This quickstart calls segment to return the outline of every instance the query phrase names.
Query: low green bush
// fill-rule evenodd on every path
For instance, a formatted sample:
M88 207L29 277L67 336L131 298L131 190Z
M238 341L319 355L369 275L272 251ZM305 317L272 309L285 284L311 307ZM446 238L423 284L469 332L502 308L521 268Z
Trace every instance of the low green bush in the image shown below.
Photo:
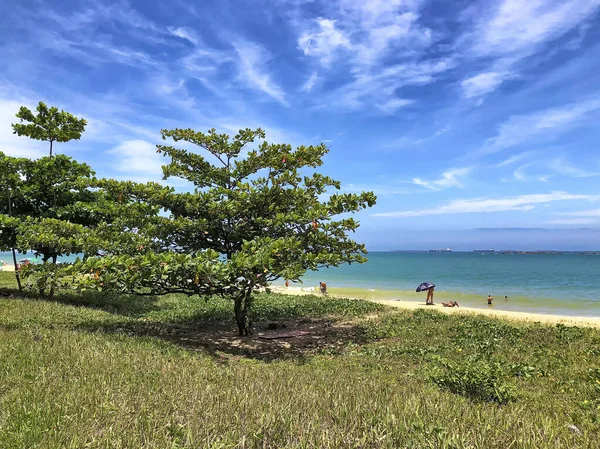
M436 369L431 375L431 380L437 385L453 393L461 395L473 400L504 404L516 400L517 396L515 388L507 382L508 372L497 362L492 362L481 360L466 359L460 362L445 362L443 368Z

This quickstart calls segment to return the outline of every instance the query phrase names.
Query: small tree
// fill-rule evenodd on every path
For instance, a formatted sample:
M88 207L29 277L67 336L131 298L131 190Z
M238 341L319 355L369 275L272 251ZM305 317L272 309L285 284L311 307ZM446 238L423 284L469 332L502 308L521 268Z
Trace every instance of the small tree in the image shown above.
M73 254L96 255L101 248L112 246L116 253L129 252L140 243L131 232L137 226L158 213L158 206L149 205L143 198L153 195L160 195L171 191L159 185L150 183L146 185L129 182L96 179L91 167L64 155L48 156L33 160L6 156L0 151L0 248L8 249L15 248L22 252L32 251L46 263L52 262L49 266L33 267L28 271L33 275L39 270L36 285L41 293L45 292L45 281L54 279L53 273L58 256ZM146 239L143 246L151 247L152 240ZM122 250L117 246L117 242L121 242ZM110 241L110 245L105 243L103 238Z
M163 205L182 226L172 236L171 246L193 254L203 250L212 250L224 256L222 263L227 267L230 290L224 293L233 299L236 319L240 335L250 333L248 315L251 306L253 290L280 278L298 280L306 271L346 263L365 262L366 247L350 239L347 234L356 230L360 224L349 216L334 220L337 215L356 212L375 204L376 196L371 192L326 195L331 188L340 190L340 183L313 170L322 165L322 157L329 152L325 145L301 146L293 150L290 145L262 143L255 149L243 154L245 148L256 140L265 138L264 130L241 130L232 140L227 134L217 134L214 129L206 133L186 129L162 130L162 137L192 144L208 153L208 157L171 146L158 145L158 152L170 157L171 162L163 168L165 178L175 176L193 182L195 192L169 195Z
M10 215L20 219L25 225L25 219L31 217L38 220L52 218L85 225L91 225L102 221L103 217L93 211L93 207L100 198L100 193L92 188L94 180L94 173L90 166L75 161L71 158L63 155L58 155L51 158L47 156L36 160L9 157L0 152L0 160L4 160L10 171L4 175L12 180L12 188L0 191L0 214ZM33 250L40 254L45 262L49 260L56 261L57 256L61 254L50 247L28 247L23 250ZM13 205L11 210L7 209L9 204Z
M49 154L51 158L53 154L53 142L67 142L71 140L79 140L87 124L86 119L80 119L69 113L54 107L48 108L45 103L39 102L36 115L23 105L15 116L20 119L20 123L12 124L15 135L24 136L37 140L46 141L50 143Z
M172 138L175 142L184 141L206 151L204 155L166 145L159 145L157 151L169 157L172 161L163 168L165 179L173 176L189 180L196 189L190 193L167 192L149 199L170 213L170 217L154 217L152 226L138 228L137 235L147 233L147 238L155 246L151 252L87 259L77 270L95 276L77 277L85 287L133 293L160 294L175 292L204 295L218 294L233 300L236 320L240 336L250 332L249 317L254 290L281 278L297 280L307 271L346 263L365 262L366 248L347 237L360 226L349 214L374 205L376 198L372 192L327 194L329 189L340 189L340 182L313 171L322 164L322 158L328 151L324 145L293 148L289 145L264 143L245 154L245 146L265 137L263 130L242 130L232 139L213 130L206 133L177 129L162 132L163 139ZM339 214L346 215L334 221Z

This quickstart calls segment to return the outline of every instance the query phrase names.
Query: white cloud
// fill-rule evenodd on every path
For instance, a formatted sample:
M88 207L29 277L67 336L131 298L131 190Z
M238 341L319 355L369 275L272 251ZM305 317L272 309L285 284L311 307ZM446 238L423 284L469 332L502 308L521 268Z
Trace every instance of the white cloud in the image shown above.
M300 90L304 92L309 92L313 89L317 82L318 82L319 78L316 72L313 72L306 81L301 87Z
M317 57L324 66L329 66L337 52L342 49L349 49L351 46L349 39L340 31L336 29L335 20L325 19L320 17L316 19L316 27L310 30L304 31L298 39L298 45L305 55Z
M567 218L562 218L550 220L548 223L552 224L571 225L579 225L596 224L600 224L600 209L591 209L579 211L556 214Z
M600 100L592 99L559 107L551 108L526 115L511 116L507 121L500 125L496 136L487 140L484 151L491 153L523 144L535 139L544 140L549 140L568 130L583 124L590 114L600 110Z
M564 176L578 178L584 178L598 176L600 175L600 173L596 171L591 171L581 167L578 167L566 160L561 158L557 158L552 160L548 163L548 167L556 173Z
M305 55L315 58L322 65L329 69L334 61L336 73L346 68L351 79L325 98L321 99L321 107L335 106L343 109L356 110L368 106L373 106L383 113L388 114L407 104L388 100L396 94L395 90L408 85L425 85L435 81L435 75L453 68L455 64L447 59L427 60L424 53L434 40L432 31L419 22L421 1L401 0L373 0L361 2L354 0L332 0L325 9L329 12L324 16L314 20L299 22L300 31L298 45ZM394 58L391 67L387 58Z
M427 209L390 212L372 214L372 216L379 217L412 217L436 215L479 213L497 212L506 211L527 211L533 209L538 204L545 204L557 201L584 200L594 201L600 199L600 197L596 196L580 194L570 194L566 192L557 191L545 194L530 194L513 197L495 198L460 199L451 201L444 205Z
M516 169L514 170L513 175L517 180L524 181L528 179L528 177L526 173L525 174L525 169L533 165L533 163L529 163L520 166Z
M416 100L408 99L397 98L393 98L383 103L378 105L378 108L386 114L390 115L394 113L398 110L406 106L414 104Z
M445 134L451 130L451 126L445 126L435 131L432 135L425 137L414 139L404 137L400 139L394 141L387 146L400 146L404 147L414 145L419 145L431 141L444 134Z
M533 152L525 152L518 154L510 157L496 164L495 163L495 167L503 167L520 161L528 157L533 154L535 153Z
M151 180L158 182L162 179L162 166L165 162L163 157L156 153L156 146L148 141L142 140L127 140L107 151L108 154L113 155L116 159L113 165L114 169L124 173L131 173L138 176L142 175Z
M463 93L466 98L480 97L496 89L508 76L505 74L493 72L482 72L461 82L461 86L463 90Z
M263 47L248 41L238 41L233 44L238 56L239 77L248 87L257 90L266 94L278 102L285 106L289 105L285 98L285 93L282 88L274 82L269 74L263 71L263 69L270 58L269 54Z
M574 178L585 178L589 177L600 176L600 172L590 170L575 165L564 158L559 158L549 159L545 159L529 162L518 167L514 170L513 175L515 179L522 181L536 180L542 182L548 182L553 177L558 176ZM530 154L533 152L527 152L518 156ZM546 173L549 171L553 172L550 174ZM499 164L495 167L503 166ZM540 175L540 171L545 172ZM532 168L534 170L527 170Z
M585 225L600 224L600 218L596 219L592 218L568 218L566 219L558 219L550 220L546 222L547 224L564 225Z
M568 212L559 214L559 215L577 217L593 217L600 218L600 209L590 209L586 210L573 212Z
M352 46L356 53L354 63L358 66L376 66L381 59L394 50L414 51L428 47L432 41L432 31L418 23L421 1L401 0L372 0L368 1L340 0L341 21L348 31L353 41Z
M304 29L298 39L299 48L308 56L318 58L322 65L329 67L333 60L349 52L353 64L357 67L376 65L380 59L395 49L402 48L413 50L419 47L425 47L431 44L433 31L418 24L420 1L392 0L373 0L362 2L351 0L335 0L330 3L329 17L321 17L304 24Z
M440 179L429 181L418 178L413 178L412 182L417 185L424 187L428 189L437 191L453 187L463 188L464 187L459 178L466 176L471 172L472 168L470 167L465 167L463 168L453 169L443 172Z
M383 104L388 101L390 97L394 95L397 89L406 86L420 86L430 84L436 81L435 76L450 70L455 67L455 62L450 59L404 63L386 67L372 73L365 73L357 74L353 81L331 92L326 99L327 106L335 106L349 110L355 110L360 109L369 103L377 105Z
M512 54L530 54L538 45L551 40L562 35L592 15L600 5L600 0L504 0L499 2L491 15L487 15L483 20L478 20L472 38L473 45L471 50L480 56L488 56ZM485 2L484 7L489 10L490 4Z
M196 33L193 29L185 27L168 27L169 32L173 35L182 39L186 40L195 45L197 45L199 41Z
M471 5L468 9L472 20L472 29L460 38L459 42L467 45L462 47L463 55L468 58L492 58L489 70L463 81L462 85L464 94L468 98L481 97L493 91L505 81L517 75L518 64L526 58L543 50L545 46L557 38L574 29L585 27L587 20L592 17L600 5L600 0L503 0L493 3L484 0L478 4Z

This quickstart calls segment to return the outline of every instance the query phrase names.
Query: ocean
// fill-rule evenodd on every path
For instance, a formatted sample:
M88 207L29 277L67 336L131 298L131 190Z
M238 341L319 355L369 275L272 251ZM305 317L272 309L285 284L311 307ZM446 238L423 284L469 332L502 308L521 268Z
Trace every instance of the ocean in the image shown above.
M368 254L368 263L347 265L308 273L302 278L304 288L318 285L319 281L325 281L332 292L345 293L354 297L425 301L425 293L416 293L415 289L420 283L428 281L436 285L434 300L455 300L464 306L487 308L487 295L492 295L495 309L578 316L600 316L600 255L582 253L542 254L514 254L459 252L444 253L374 252Z
M398 299L420 301L424 302L425 294L414 292L419 283L428 281L436 284L435 301L454 299L464 306L487 308L487 295L494 296L494 309L578 316L600 317L600 255L582 253L542 254L511 254L463 252L441 253L372 252L368 254L368 263L347 265L308 273L303 277L301 287L316 287L320 281L326 282L331 293L363 298ZM0 259L12 264L10 253L0 253ZM276 285L284 285L281 279Z

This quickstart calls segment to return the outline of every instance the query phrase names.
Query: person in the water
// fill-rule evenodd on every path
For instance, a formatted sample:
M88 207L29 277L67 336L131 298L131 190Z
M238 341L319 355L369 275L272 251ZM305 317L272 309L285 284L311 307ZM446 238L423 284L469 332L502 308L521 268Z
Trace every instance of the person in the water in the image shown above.
M493 299L491 295L488 295L487 302L489 306L492 306L492 303Z

